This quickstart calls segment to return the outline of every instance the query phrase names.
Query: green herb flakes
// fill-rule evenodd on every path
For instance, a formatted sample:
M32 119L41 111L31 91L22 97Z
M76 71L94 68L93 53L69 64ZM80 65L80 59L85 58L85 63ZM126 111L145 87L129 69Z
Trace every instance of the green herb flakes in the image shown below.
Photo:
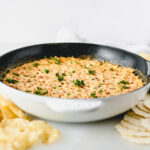
M33 65L34 67L38 67L39 64L38 63L34 63Z
M58 80L59 81L63 81L64 80L64 76L62 75L61 77L59 73L54 74L57 76Z
M123 80L118 83L119 84L129 84L129 82L124 80Z
M8 78L8 79L5 80L9 83L15 84L20 81L17 80Z
M73 81L75 80L71 81L76 85L80 87L83 87L85 85L84 80L81 80L81 81L77 79L78 80Z
M47 74L50 72L48 71L50 70L46 69L43 71Z
M95 98L99 98L97 97L95 92L93 92L92 94L91 92L91 97Z
M90 74L94 75L95 73L95 71L93 70L88 70L89 74Z
M13 73L14 76L19 76L19 74L17 73Z

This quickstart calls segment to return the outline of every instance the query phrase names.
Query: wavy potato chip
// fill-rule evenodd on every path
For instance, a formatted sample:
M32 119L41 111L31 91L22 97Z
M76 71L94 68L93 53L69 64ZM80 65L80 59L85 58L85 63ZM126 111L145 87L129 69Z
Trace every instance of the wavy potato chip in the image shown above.
M9 100L4 98L5 97L0 96L0 118L1 120L6 119L22 118L27 118L27 117L23 111L13 103Z
M59 137L59 131L55 129L46 122L38 120L30 121L25 119L19 118L15 119L11 119L3 120L0 125L0 147L5 147L5 150L10 150L8 149L17 150L25 150L25 149L30 147L36 142L40 140L44 143L48 143L49 144L54 141Z
M25 113L18 107L9 100L4 98L5 97L0 96L0 142L0 150L25 150L30 147L36 142L39 141L43 141L41 142L49 144L52 142L56 140L59 136L60 132L51 126L46 122L38 120L30 121L29 122L29 117L25 115Z

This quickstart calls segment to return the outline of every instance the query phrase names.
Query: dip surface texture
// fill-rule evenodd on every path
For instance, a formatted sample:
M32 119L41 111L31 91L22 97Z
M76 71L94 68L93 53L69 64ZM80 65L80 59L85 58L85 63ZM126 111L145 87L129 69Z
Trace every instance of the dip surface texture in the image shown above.
M55 97L62 98L91 98L106 97L126 93L144 86L144 84L140 78L133 73L135 71L133 68L121 67L119 65L115 65L107 62L101 62L97 60L93 59L85 58L85 59L70 57L51 57L49 58L45 57L45 58L22 65L12 69L4 76L3 82L9 86L23 91L35 94L40 95Z

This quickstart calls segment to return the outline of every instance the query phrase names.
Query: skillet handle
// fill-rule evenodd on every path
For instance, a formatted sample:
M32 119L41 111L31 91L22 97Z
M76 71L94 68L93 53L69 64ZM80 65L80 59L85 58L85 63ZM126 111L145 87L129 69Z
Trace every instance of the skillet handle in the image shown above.
M100 101L96 101L90 102L86 100L81 101L75 100L70 100L66 101L65 99L65 102L62 98L62 100L57 100L59 101L55 100L51 101L52 100L46 101L46 104L52 111L64 113L67 112L67 113L70 112L68 113L79 112L85 112L94 111L98 109L103 103L100 99Z
M147 61L147 65L148 67L147 71L147 75L150 76L150 61Z

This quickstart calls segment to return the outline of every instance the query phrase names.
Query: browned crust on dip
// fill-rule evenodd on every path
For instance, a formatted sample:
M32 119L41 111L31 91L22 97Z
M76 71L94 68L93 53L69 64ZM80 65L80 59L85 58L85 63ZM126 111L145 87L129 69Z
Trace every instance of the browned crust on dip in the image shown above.
M49 96L53 97L64 98L89 98L106 97L126 93L136 89L141 88L144 84L140 78L133 73L135 70L132 68L123 67L106 62L100 62L97 60L87 59L89 58L84 59L71 57L54 57L46 58L45 58L19 66L15 68L11 69L9 73L7 73L3 80L4 83L14 88L27 92L39 95Z

